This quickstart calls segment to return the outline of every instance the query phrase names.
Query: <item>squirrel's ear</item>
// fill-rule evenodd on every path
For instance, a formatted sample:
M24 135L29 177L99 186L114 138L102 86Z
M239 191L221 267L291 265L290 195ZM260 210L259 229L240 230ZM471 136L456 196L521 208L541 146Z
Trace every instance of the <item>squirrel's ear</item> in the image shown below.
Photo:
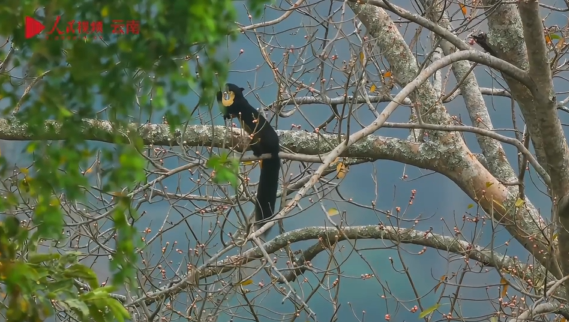
M240 88L241 92L245 91L244 90L244 88Z

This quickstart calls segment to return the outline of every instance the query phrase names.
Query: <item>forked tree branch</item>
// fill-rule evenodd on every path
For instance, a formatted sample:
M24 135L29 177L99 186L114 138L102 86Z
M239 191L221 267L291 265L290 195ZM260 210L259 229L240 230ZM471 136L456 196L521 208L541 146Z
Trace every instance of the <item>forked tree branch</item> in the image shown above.
M458 177L453 177L458 173L451 171L444 174L453 180L472 199L481 202L482 207L505 227L541 264L546 264L549 260L549 256L543 256L549 253L549 242L543 235L549 236L550 232L541 215L526 197L525 207L519 211L513 211L519 195L515 190L505 186L473 157L462 138L451 134L442 135L436 132L429 136L430 140L437 142L447 147L445 158L452 155L455 169L459 163L461 168L466 170ZM389 64L395 78L404 85L413 81L418 72L416 57L400 33L396 25L390 17L381 7L386 5L383 1L376 1L382 3L377 6L360 3L348 2L357 17L362 21L370 35ZM442 105L429 82L416 89L412 98L419 107L417 111L423 109L430 112L425 117L427 122L447 125L453 122L447 111ZM431 64L427 69L432 67L441 61L453 57L462 52L469 52L467 45L454 36L447 38L448 31L423 18L425 24L456 46L464 51L454 53ZM522 80L518 78L515 82L519 88L524 90L531 95L531 79ZM512 66L500 59L496 59L496 65L492 66L500 70L505 66ZM559 278L563 275L557 270L554 275ZM527 76L526 72L522 70L521 74ZM535 235L530 231L539 232Z
M332 244L342 241L346 238L359 240L372 239L390 240L398 243L419 245L463 256L487 266L508 271L512 276L516 276L521 282L529 279L534 280L543 279L545 270L541 265L529 265L522 263L515 257L504 255L490 248L474 245L456 238L419 230L399 228L391 226L377 226L360 226L342 227L342 234L332 227L312 227L293 230L280 235L262 245L268 254L274 253L297 242L322 239ZM204 264L192 272L192 276L181 276L180 281L147 294L130 302L126 306L140 305L143 300L147 306L164 297L177 294L193 283L196 276L198 280L228 272L248 263L263 258L263 253L257 245L237 255L230 256L226 259ZM128 299L124 296L114 295L125 304ZM550 274L547 281L555 280Z

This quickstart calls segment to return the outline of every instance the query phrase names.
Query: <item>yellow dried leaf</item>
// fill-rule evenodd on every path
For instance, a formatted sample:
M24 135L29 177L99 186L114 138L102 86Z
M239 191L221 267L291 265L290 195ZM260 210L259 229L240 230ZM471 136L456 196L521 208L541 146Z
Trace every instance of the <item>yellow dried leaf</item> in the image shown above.
M20 310L23 312L26 312L28 309L28 302L24 299L20 299L19 302L20 306Z
M469 204L467 207L467 209L470 209L474 207L474 205L473 204Z
M251 165L255 164L255 161L245 161L241 163L244 165Z
M556 46L557 49L560 50L562 49L565 43L565 38L561 38L558 42Z
M551 37L549 35L545 35L545 38L546 44L551 44L552 40L551 42Z
M524 200L518 198L516 201L515 206L515 207L519 207L518 208L523 206L525 202Z
M459 5L464 16L468 15L467 14L467 8L464 4L459 2Z
M361 52L360 53L360 61L362 65L364 64L365 56L363 51Z
M60 205L60 203L59 199L55 198L54 198L50 201L49 205L53 207L56 207Z
M502 298L506 297L508 288L509 285L504 285L503 290L502 288L501 296Z
M342 162L339 162L336 169L337 173L337 178L339 179L343 179L346 175L348 171L348 167Z
M240 285L245 286L249 285L253 283L253 280L252 279L248 279L246 280L241 282Z
M439 280L439 283L435 286L434 291L436 293L441 284L447 280L447 276L446 275L442 275Z
M20 168L20 172L27 175L28 173L29 175L29 169L25 168Z
M327 212L328 216L334 216L339 214L339 211L335 208L330 208Z
M486 188L488 188L492 186L494 184L490 182L486 182Z
M390 78L392 74L391 71L386 71L383 75L383 77L388 78L389 76Z
M371 91L372 93L376 91L377 88L376 88L375 84L372 84L370 89L370 93Z
M507 291L509 286L509 282L504 278L502 277L499 283L503 285L502 293L501 291L501 296L502 298L506 296L507 295Z

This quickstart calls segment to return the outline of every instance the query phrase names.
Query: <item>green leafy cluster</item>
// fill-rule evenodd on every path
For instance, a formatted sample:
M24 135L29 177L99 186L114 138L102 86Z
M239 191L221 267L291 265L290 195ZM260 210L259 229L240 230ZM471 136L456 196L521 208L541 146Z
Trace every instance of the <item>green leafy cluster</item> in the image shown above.
M55 300L61 309L69 309L81 321L92 319L99 321L111 315L118 321L127 316L119 303L108 296L110 289L97 287L94 272L77 263L77 254L22 255L23 246L39 240L59 240L64 227L63 213L57 195L64 195L66 201L71 202L84 199L89 182L82 172L101 148L85 142L81 125L84 119L102 119L111 121L115 130L113 136L116 146L103 149L101 163L111 165L103 174L104 192L115 195L112 217L115 226L117 243L111 264L114 286L133 277L136 260L136 230L132 225L137 216L128 194L145 179L145 161L138 152L144 147L135 134L121 131L128 122L147 122L139 116L163 113L172 129L189 119L190 110L175 100L195 90L200 96L200 105L210 105L220 82L224 82L228 71L227 60L216 52L229 36L234 40L237 33L234 22L238 20L233 0L149 1L129 0L116 1L56 0L50 1L28 0L6 0L0 7L0 36L9 38L9 42L0 53L0 64L6 60L11 46L10 67L0 73L0 104L9 106L2 112L25 126L30 135L38 138L27 145L24 151L32 163L30 169L22 169L17 181L19 195L9 194L0 199L0 211L10 211L24 201L33 204L35 232L31 235L12 218L2 223L0 283L5 285L11 305L3 308L14 321L38 321L47 316L51 300ZM58 18L57 28L66 33L70 22L103 22L102 40L84 39L54 39L57 32L45 37L55 25ZM217 172L217 179L236 185L238 168L235 162L223 157L211 159L210 164ZM35 17L45 25L45 31L37 37L25 39L25 16ZM111 26L116 19L139 23L137 34L114 35ZM250 0L245 4L255 17L261 13L265 0ZM91 286L89 292L73 290L73 279L83 280ZM51 142L40 139L55 131L65 137L65 141ZM4 177L9 169L4 157L0 157L1 173ZM22 71L28 76L26 81L11 76L12 71ZM46 124L46 120L56 120L60 126L56 129ZM33 84L33 89L22 99L23 89Z
M37 239L30 238L28 229L22 227L15 217L10 217L0 223L0 282L5 285L9 305L5 308L7 321L41 321L54 314L54 306L81 320L86 320L90 318L96 321L123 321L130 318L129 314L119 301L110 296L110 292L116 290L112 287L100 287L95 273L88 267L77 262L81 253L71 252L62 255L57 253L36 253ZM23 252L27 254L26 258L21 258Z
M213 179L215 183L219 184L223 184L228 183L236 190L238 184L239 162L236 158L229 158L228 153L223 153L219 156L211 156L206 164L207 167L214 170L215 175L213 175Z

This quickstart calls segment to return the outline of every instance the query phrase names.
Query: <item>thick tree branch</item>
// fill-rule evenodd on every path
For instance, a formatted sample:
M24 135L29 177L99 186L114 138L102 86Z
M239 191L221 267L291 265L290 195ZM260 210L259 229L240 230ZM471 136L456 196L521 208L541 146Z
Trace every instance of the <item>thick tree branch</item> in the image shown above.
M513 5L502 5L500 0L483 0L483 6L494 7L494 10L486 11L489 30L487 36L489 43L494 49L499 57L524 70L528 70L528 61L526 44L524 41L523 29L517 6ZM531 129L531 138L538 162L543 165L547 164L546 149L542 140L543 136L537 122L537 113L535 109L539 103L527 87L514 80L506 75L503 76L524 117L526 125Z
M284 100L280 102L275 102L269 105L266 109L271 109L277 106L298 105L319 104L332 105L337 104L337 105L341 104L354 102L354 96L344 96L334 97L327 100L322 97L316 96L303 96L301 97L295 97ZM370 103L389 102L393 100L394 95L371 95L367 97ZM355 103L359 104L363 104L367 103L366 98L359 95L356 98ZM411 105L412 103L409 98L405 98L401 105Z
M558 116L555 95L553 89L552 75L550 70L542 24L540 17L538 1L533 0L519 2L519 9L526 43L532 43L528 46L529 74L536 85L536 102L535 109L537 118L536 125L542 133L542 143L548 147L545 151L548 171L553 178L552 187L555 196L560 199L569 193L569 156L566 139ZM569 225L569 209L565 215ZM530 134L534 135L534 128L529 127Z
M469 50L470 46L448 30L419 15L410 12L400 7L395 5L390 1L388 5L382 0L350 0L350 7L355 8L351 5L355 3L359 5L368 5L377 7L392 12L396 15L416 23L421 26L434 32L438 35L444 38L458 48L462 50Z
M459 49L467 49L467 44L447 30L424 18L396 6L391 3L387 4L383 1L379 0L366 0L363 2L380 7L393 12L398 15L431 30L450 42ZM487 11L493 13L490 17L490 25L491 29L501 33L505 39L499 45L510 43L510 39L523 39L522 35L517 35L515 31L516 24L521 22L513 5L500 5L497 10ZM504 75L520 107L529 126L536 123L537 113L533 110L536 102L531 92L533 88L532 84L528 89L528 83L523 86L506 75ZM522 45L508 48L509 53L500 52L499 57L505 58L509 61L508 57L515 57L514 64L525 69L526 65L525 55L525 48L520 49L516 47L525 47L522 40ZM547 159L545 155L545 149L541 140L542 135L539 128L533 126L534 130L531 137L534 144L539 162L543 164L547 163ZM497 4L497 1L489 0L483 4L490 6ZM497 28L491 28L495 25L501 24L504 25ZM569 206L569 195L566 200ZM537 30L541 31L541 26Z
M567 179L566 168L559 168L560 164L566 164L567 153L565 139L554 133L559 133L558 120L550 121L557 118L551 107L555 102L553 95L549 89L551 80L546 80L545 89L536 82L535 88L531 91L506 75L503 76L506 81L514 98L519 106L529 131L538 162L545 166L554 180L548 188L553 190L552 201L557 209L556 215L552 218L553 228L547 235L551 240L555 230L559 228L558 214L568 208L569 200L566 189ZM543 36L534 33L542 33L542 25L538 10L535 10L535 4L525 2L522 7L511 5L502 5L498 0L483 0L483 4L489 6L497 5L491 13L487 13L488 17L489 29L488 37L498 56L525 70L530 70L527 47L544 46L545 44L538 43ZM557 254L544 263L558 279L564 276L569 269L569 262L560 263L559 258L568 261L566 255L569 250L569 232L565 229L560 229L558 239L559 249L550 247L549 253ZM552 148L560 152L551 162L556 163L554 172L550 172L552 164L549 159L549 143L554 140ZM539 73L538 66L544 64L539 61L547 58L533 57L534 73ZM539 52L543 52L543 48L532 51L531 55L535 56ZM531 25L536 29L532 31L524 32ZM524 12L524 24L520 16L520 12ZM525 40L524 34L534 38ZM526 42L532 45L526 47ZM541 112L542 108L548 112ZM541 80L541 76L536 76Z
M438 158L441 153L439 145L431 142L421 144L398 139L381 137L369 135L366 139L355 143L347 150L347 156L395 160L434 170L447 175L455 180L461 181L460 176L453 168L467 168L472 165L456 163L457 159L452 155L448 158ZM184 135L185 144L191 146L203 145L221 147L227 147L226 140L232 140L239 143L241 147L247 146L247 136L237 129L230 129L219 126L189 126ZM331 147L322 144L322 135L300 131L278 131L281 136L283 145L302 153L323 153L329 151ZM171 134L168 130L168 125L146 124L142 126L132 124L124 131L125 135L128 131L137 132L143 136L147 144L164 145L175 145L176 140L181 138L182 134L178 133ZM83 130L87 139L103 141L111 138L112 128L108 121L85 120L81 126L87 127ZM0 138L6 139L25 140L37 139L29 135L22 124L15 123L9 124L7 120L0 119ZM65 139L64 135L58 132L59 125L55 122L48 121L49 127L54 129L49 135L43 135L42 139L60 140ZM481 177L480 182L491 194L492 187L488 188L484 186L486 179ZM333 143L336 136L330 135L324 138ZM176 290L180 290L187 281L183 280ZM467 188L468 194L472 196L473 190ZM498 182L492 186L500 186ZM529 236L536 236L535 232ZM532 218L527 220L532 223ZM449 249L445 244L444 249ZM442 126L440 130L446 130Z
M281 102L274 102L267 107L267 110L277 106L321 104L328 105L349 103L354 102L353 96L348 96L346 97L342 96L330 98L329 102L323 98L318 96L302 96L288 99ZM511 97L508 91L501 89L485 88L483 87L478 89L481 94L485 95L503 97ZM370 95L368 98L370 103L391 102L395 96L391 95ZM444 100L443 103L449 102L457 98L458 96L463 95L461 90L457 89L454 93ZM358 95L354 103L363 104L367 103L366 98ZM409 98L405 98L401 105L411 105L412 103Z
M509 319L508 322L535 321L537 317L543 315L553 313L559 314L566 318L569 318L569 309L565 305L546 302L548 303L541 303L535 306L530 309L525 311L517 317Z
M432 98L433 89L426 80L438 70L455 62L466 59L477 59L482 53L478 51L461 51L442 58L426 68L410 81L396 96L392 102L388 104L376 120L364 128L354 133L348 138L337 146L323 159L323 163L312 176L310 180L280 212L274 215L273 220L281 219L293 209L304 195L319 179L323 172L335 158L341 156L347 148L365 137L378 130L399 105L398 103L415 91L419 92L419 97L427 99L438 105L437 100ZM475 200L480 200L481 194L485 194L489 190L491 198L483 200L481 205L489 211L494 209L494 203L501 199L506 199L506 189L494 178L486 174L487 169L477 162L469 166L472 171L465 173L460 173L449 171L441 172L446 174L468 193ZM462 139L451 132L448 137L447 141L456 141L458 154L462 157L461 162L467 162L469 155L471 161L477 160L469 151ZM497 183L494 189L486 189L478 182L482 178ZM275 220L267 223L253 234L258 235L262 234L275 224ZM436 114L445 119L445 123L449 123L450 117L440 109ZM505 208L498 213L502 216L507 212ZM522 79L526 78L525 73L518 76ZM488 181L483 185L487 186Z
M525 156L527 157L529 162L536 168L536 170L543 180L548 184L552 181L549 175L533 156L530 151L526 149L520 141L514 138L510 138L488 130L469 126L444 126L428 124L415 124L407 123L409 124L399 123L395 124L391 123L386 123L383 127L418 129L429 129L443 131L453 131L468 132L478 134L478 135L513 145Z
M546 148L545 153L547 164L547 169L552 179L551 187L553 196L558 200L556 213L562 226L559 235L559 249L561 254L565 254L559 258L562 268L565 273L569 272L569 257L565 255L569 253L569 152L565 136L557 112L557 104L553 87L552 75L549 64L544 34L542 27L542 21L540 17L538 0L520 1L518 6L522 23L526 44L532 44L528 47L529 74L536 84L535 98L536 102L535 109L536 119L533 127L528 127L530 134L534 136L534 131L540 131L542 142ZM566 289L569 294L569 283L566 283Z
M366 141L357 142L341 155L345 157L360 158L368 158L373 160L388 159L440 172L443 170L432 166L433 165L416 158L408 158L411 152L421 145L404 140L370 135ZM334 142L338 139L337 135L317 134L300 131L278 130L282 145L293 152L301 155L280 152L282 159L309 162L320 163L322 158L321 154L325 154L333 150L333 145L322 144L317 142ZM193 125L186 128L183 141L185 146L205 146L221 148L231 147L242 152L249 144L249 139L240 129L221 126ZM384 123L385 127L394 128L417 129L430 129L440 131L451 131L468 132L483 135L514 146L523 153L546 182L550 179L528 150L518 141L488 130L466 126L446 126L426 124ZM139 135L146 145L177 146L182 136L181 132L170 133L168 124L152 124L148 123L142 125L130 124L121 132L125 133L125 144L127 133ZM59 131L61 125L54 121L45 121L47 133L37 137L29 133L24 125L12 120L0 119L0 139L7 140L64 140L68 137ZM107 121L85 119L81 125L85 140L115 143L117 138L112 136L112 124ZM257 157L244 157L243 161L257 160ZM346 139L345 135L340 135L341 140ZM227 142L234 143L229 146Z
M501 254L493 249L471 244L453 237L441 235L430 232L380 225L376 226L354 226L342 228L342 233L338 233L337 229L329 227L316 227L304 228L290 231L278 236L262 245L268 254L274 253L297 242L322 238L332 244L345 240L345 238L362 240L373 239L392 240L398 243L420 245L465 256L486 266L508 271L512 276L516 276L522 281L543 279L545 271L541 266L523 264L514 257ZM247 250L238 255L230 256L226 259L207 265L200 266L194 274L201 279L229 272L241 266L264 257L263 253L257 245ZM136 298L125 306L139 305L143 301L148 305L165 296L177 294L185 289L193 279L187 276L182 276L179 282L152 292L148 292L144 297ZM119 300L127 302L126 297L118 295ZM549 281L554 277L550 276Z
M437 171L443 171L425 159L420 158L414 153L421 149L421 145L435 145L431 143L417 143L395 138L370 135L363 141L356 142L345 151L341 156L355 158L364 158L374 160L391 160ZM283 159L318 163L322 163L322 156L333 149L338 139L337 135L288 130L277 130L281 145L293 153L279 153ZM184 145L192 147L204 146L218 148L231 148L243 152L249 147L249 138L241 129L222 126L192 125L186 128L183 137ZM126 133L135 134L141 138L145 145L168 146L177 146L182 136L181 130L174 133L169 131L169 126L165 124L146 124L140 125L132 123L120 132L124 133L124 143L127 143ZM26 130L26 126L20 123L5 119L0 119L0 139L18 141L43 140L64 140L68 137L59 131L60 123L53 121L46 121L46 128L48 132L38 137L31 134ZM112 127L111 122L87 119L81 124L84 140L101 142L116 143L116 138L112 138ZM472 132L478 130L470 127L452 127L438 126L437 129L443 131L459 131ZM509 138L493 132L484 132L495 137L506 143L513 143ZM411 125L392 123L387 123L387 127L407 128ZM244 156L241 160L246 161L258 160L253 156ZM345 135L341 135L339 139L346 140Z
M446 135L439 134L428 137L435 142L443 142L446 149L446 160L432 160L436 162L449 163L450 171L444 173L450 178L466 193L475 200L479 200L482 207L504 225L507 230L542 264L547 264L550 252L549 244L543 236L544 231L548 236L548 229L543 222L540 215L530 202L526 199L526 207L521 211L513 211L517 196L501 183L478 162L466 146L460 137L453 136L452 132ZM398 31L397 27L389 17L380 7L386 5L382 2L376 6L348 2L350 7L366 27L368 32L376 42L389 63L395 77L399 82L405 84L413 79L417 73L416 60ZM446 110L434 96L434 91L430 84L423 84L411 98L420 104L421 108L427 108L431 114L424 120L430 123L448 125L452 124ZM445 35L449 32L424 18L420 18L427 25L441 35ZM521 88L531 94L527 86L521 84L531 85L531 81L526 73L522 71L524 79L522 83L514 81ZM465 48L466 44L453 36L449 38L444 37L460 49ZM427 69L446 59L459 53L455 53L432 64ZM503 65L497 68L501 70L503 66L511 66L498 59ZM422 153L426 156L431 153L423 149ZM560 272L556 272L556 276L561 277ZM511 70L520 71L515 68Z
M466 61L460 61L453 64L452 70L457 80L462 80L460 83L460 89L472 124L478 127L493 131L493 125L477 81L470 63ZM516 181L517 177L513 169L507 160L505 152L501 145L496 141L485 135L477 135L477 140L488 163L490 172L499 179L505 181ZM432 9L428 11L428 18L435 22L438 21L439 25L447 30L452 28L442 2L435 2ZM458 49L449 42L443 38L441 42L441 47L445 55L449 55ZM513 186L508 189L513 190L512 193L517 194L519 186ZM421 2L426 5L426 1Z

